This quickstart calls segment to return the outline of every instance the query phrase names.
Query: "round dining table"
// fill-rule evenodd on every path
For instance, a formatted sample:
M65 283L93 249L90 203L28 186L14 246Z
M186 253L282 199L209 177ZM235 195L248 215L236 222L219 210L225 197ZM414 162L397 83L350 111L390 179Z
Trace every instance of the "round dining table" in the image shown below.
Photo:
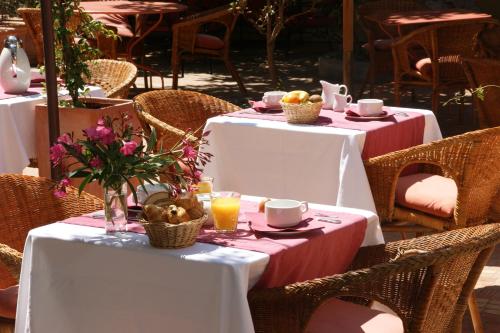
M133 52L134 48L158 27L166 14L179 13L187 10L187 6L173 2L136 1L118 0L120 1L86 1L79 4L87 14L104 14L130 16L137 16L137 22L144 22L146 17L150 15L158 15L157 20L149 27L143 31L140 26L136 27L136 35L132 40L127 47L127 61L133 62L136 66L144 70L157 74L161 77L162 85L164 89L163 77L160 72L142 64L138 64L133 61Z

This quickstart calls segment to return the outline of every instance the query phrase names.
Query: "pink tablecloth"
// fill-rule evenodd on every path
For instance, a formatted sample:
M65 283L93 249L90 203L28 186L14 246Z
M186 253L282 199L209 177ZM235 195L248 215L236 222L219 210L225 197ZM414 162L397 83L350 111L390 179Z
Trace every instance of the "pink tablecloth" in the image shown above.
M2 88L0 86L0 100L5 99L13 98L23 96L37 95L42 93L43 92L43 88L42 86L38 84L33 84L26 92L18 94L12 94L4 92Z
M361 158L366 159L372 157L422 144L425 125L425 118L423 114L415 112L395 112L395 115L382 120L362 121L346 119L344 113L327 110L321 110L320 116L314 124L304 126L324 126L365 131L366 137ZM283 113L258 113L251 109L245 109L224 115L234 117L278 121L285 122L286 119ZM384 107L384 110L392 111L390 107Z
M300 236L281 238L272 238L257 235L250 230L244 214L241 214L238 230L232 234L220 234L209 228L203 228L197 239L200 242L208 243L265 253L270 256L270 260L264 272L256 286L270 288L344 272L352 261L364 238L367 222L365 217L358 215L336 212L320 212L326 215L335 215L341 220L342 224L335 224L317 221L317 216L309 223L313 226L322 226L323 228ZM72 224L104 228L104 221L100 219L95 219L88 216L70 218L60 222ZM257 211L257 203L242 201L241 212ZM130 223L127 227L128 231L144 233L143 227L136 223ZM303 217L313 217L321 211L311 210Z

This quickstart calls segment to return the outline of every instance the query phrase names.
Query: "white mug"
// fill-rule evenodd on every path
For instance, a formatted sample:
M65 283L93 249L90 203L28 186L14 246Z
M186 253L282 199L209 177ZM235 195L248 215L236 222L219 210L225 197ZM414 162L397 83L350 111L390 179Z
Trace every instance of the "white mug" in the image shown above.
M361 116L374 116L382 114L383 110L383 100L377 99L361 99L357 101L357 106L358 114Z
M321 80L320 82L322 86L322 94L321 96L323 100L323 108L326 109L332 109L335 100L333 94L336 94L347 95L348 91L348 89L346 85L337 84L333 84L326 81ZM343 90L343 92L340 91Z
M283 228L297 225L302 219L302 214L308 211L308 203L294 200L280 199L270 200L265 203L265 215L267 223L270 226Z
M278 106L280 101L287 93L288 92L280 91L268 91L270 92L265 92L263 97L262 100L266 105L271 106Z
M334 94L334 98L333 111L344 112L344 109L350 105L352 101L352 96L348 95Z

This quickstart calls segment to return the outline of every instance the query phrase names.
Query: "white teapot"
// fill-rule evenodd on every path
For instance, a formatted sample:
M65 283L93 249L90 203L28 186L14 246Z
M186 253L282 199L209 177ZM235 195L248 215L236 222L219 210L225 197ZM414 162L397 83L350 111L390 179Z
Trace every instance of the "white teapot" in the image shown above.
M8 36L4 43L4 47L0 54L0 85L6 93L17 94L22 93L27 91L30 85L31 80L30 65L28 58L22 46L22 42L14 36Z

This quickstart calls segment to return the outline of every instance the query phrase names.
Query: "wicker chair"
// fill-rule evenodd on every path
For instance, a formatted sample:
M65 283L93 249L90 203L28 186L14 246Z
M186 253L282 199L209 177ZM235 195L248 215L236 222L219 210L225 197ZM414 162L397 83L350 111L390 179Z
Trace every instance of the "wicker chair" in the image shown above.
M172 57L171 64L173 73L172 88L177 90L178 84L178 76L182 58L189 56L200 56L204 58L217 59L224 61L226 67L238 85L240 91L246 95L246 90L242 82L236 69L230 60L230 43L231 35L238 17L239 16L230 11L228 6L224 6L190 16L172 26L173 33L172 40ZM218 26L222 25L225 29L224 37L222 39L215 36L200 33L200 29L207 25L214 26Z
M477 112L480 127L484 128L500 126L500 112L499 108L500 104L500 59L477 59L469 58L463 60L464 69L469 82L470 88L475 89L480 87L491 86L486 88L485 87L483 99L478 98L477 94L474 95L474 101Z
M39 8L18 8L17 11L22 18L26 25L29 33L34 43L37 61L38 65L44 65L43 35L42 32L41 12ZM116 56L116 50L112 49L117 47L115 41L103 36L98 36L96 41L97 45L97 48L102 49L105 54L110 53ZM74 15L69 25L73 30L79 25L81 19L79 15Z
M379 0L375 1L368 1L358 6L357 10L359 22L367 38L367 42L362 47L368 52L369 60L369 66L367 74L359 93L360 97L363 93L368 82L370 86L370 96L373 97L375 80L378 73L389 73L393 71L392 54L391 48L393 41L387 32L383 31L379 25L367 19L366 16L375 12L382 11L391 11L398 12L418 10L427 8L422 1L414 0L404 0L400 1L388 0Z
M331 328L327 332L332 332L338 329L343 332L367 332L359 326L366 323L358 314L368 311L364 306L333 300L341 304L340 308L348 306L356 310L343 317L337 312L327 311L332 309L332 298L346 296L356 297L357 303L368 304L367 300L373 300L388 306L402 321L406 333L430 333L461 332L462 318L467 306L467 301L484 266L500 239L500 224L489 224L375 246L360 248L349 272L272 289L255 289L249 292L248 297L256 332L294 333L303 332L324 332L315 330L319 323ZM349 330L338 324L345 321L346 316L358 322L357 329ZM392 333L389 329L380 329L376 332ZM372 311L372 315L379 314Z
M401 91L402 87L432 87L432 111L437 112L439 108L439 102L440 92L444 90L464 90L469 86L460 62L460 57L472 57L474 52L473 47L473 41L476 34L489 24L495 24L495 20L475 20L473 21L450 22L435 24L418 29L394 42L392 48L394 63L394 86L395 104L400 106ZM420 53L425 52L426 56L416 61L415 56L415 49L421 49Z
M150 127L154 127L158 137L158 144L166 148L170 148L176 143L185 135L185 131L189 129L196 130L204 126L208 118L222 114L239 110L239 107L221 99L200 93L191 91L171 90L161 90L143 93L135 97L136 110L140 121L146 133L150 134Z
M419 232L434 230L442 231L482 224L488 221L489 212L492 206L495 195L500 188L500 127L471 132L369 159L365 162L365 166L377 210L383 227L386 231ZM416 163L423 169L417 174L400 177L402 171L408 166Z
M137 67L130 62L104 59L100 59L87 62L91 76L85 80L87 84L100 86L105 92L107 98L119 98L126 99L128 96L130 87L134 82L137 76Z
M56 198L53 193L54 183L48 179L42 178L10 174L1 174L0 180L0 288L8 287L18 282L20 267L21 255L26 237L30 229L60 220L102 209L103 205L101 200L84 192L79 197L77 189L70 187L67 196L63 198Z

